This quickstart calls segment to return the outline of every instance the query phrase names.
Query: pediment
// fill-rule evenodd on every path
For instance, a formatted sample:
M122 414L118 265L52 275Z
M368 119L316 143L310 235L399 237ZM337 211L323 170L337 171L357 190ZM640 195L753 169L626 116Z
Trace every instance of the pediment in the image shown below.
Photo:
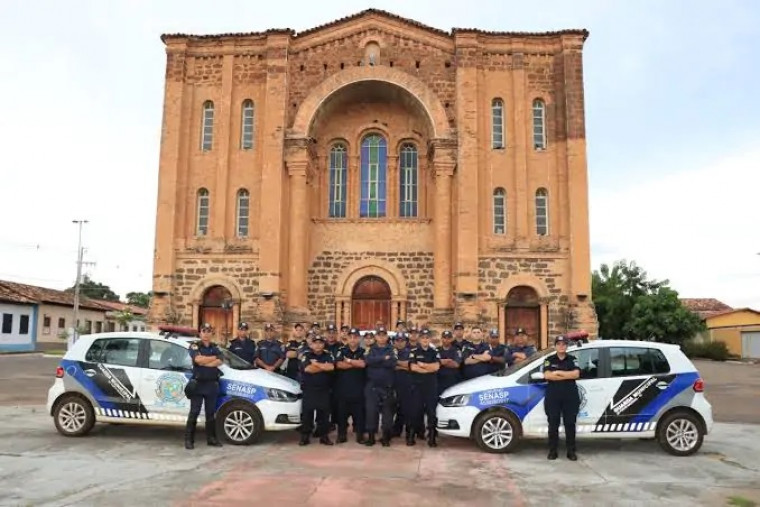
M442 30L427 26L416 21L376 9L370 9L299 33L294 38L290 48L294 52L298 52L311 49L319 49L324 46L331 47L343 40L349 40L360 43L375 39L382 46L396 45L400 42L432 47L442 51L453 52L454 48L453 38L451 34Z

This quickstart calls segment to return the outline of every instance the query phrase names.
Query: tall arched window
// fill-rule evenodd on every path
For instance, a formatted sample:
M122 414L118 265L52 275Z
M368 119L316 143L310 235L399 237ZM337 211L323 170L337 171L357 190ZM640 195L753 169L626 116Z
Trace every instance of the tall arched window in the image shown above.
M502 99L495 98L492 102L492 149L503 149L505 145L504 139L505 135L504 106Z
M205 236L208 234L209 226L210 200L209 190L202 188L198 190L197 197L197 208L196 231L196 236Z
M533 134L534 150L544 150L546 147L546 123L545 104L540 98L533 101Z
M247 189L240 189L237 194L237 236L240 238L246 238L249 234L249 222L250 200L250 195Z
M401 149L399 158L400 166L399 176L400 180L400 191L399 195L400 209L399 213L401 217L416 217L418 213L418 154L416 146L412 144L404 144Z
M540 236L544 236L548 235L549 224L548 205L548 191L544 188L540 188L536 191L535 198L536 233Z
M499 187L494 190L493 195L493 234L502 235L506 234L506 193L504 189Z
M252 100L248 99L242 103L241 118L241 149L245 150L249 150L253 148L254 132L254 105Z
M347 176L347 152L345 144L336 144L331 148L329 158L329 201L328 216L332 218L346 218L346 200Z
M360 217L385 217L386 213L387 141L383 136L376 134L370 134L363 139L361 145L361 170L360 179L361 183L360 202Z
M207 101L203 104L202 115L201 149L203 151L211 151L213 144L213 132L214 110L214 105L212 101Z

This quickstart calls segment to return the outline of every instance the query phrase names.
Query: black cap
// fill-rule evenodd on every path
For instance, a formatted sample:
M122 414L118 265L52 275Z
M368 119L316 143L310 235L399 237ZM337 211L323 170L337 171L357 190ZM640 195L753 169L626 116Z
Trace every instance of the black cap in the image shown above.
M408 340L409 336L409 334L405 332L400 332L395 335L393 339L395 341Z
M265 330L274 330L274 325L270 323L266 323L264 327Z
M454 329L458 329L459 328L464 329L464 326L462 322L456 322L453 327Z
M410 333L418 333L419 331L419 330L416 326L412 326L409 330Z
M498 338L499 337L499 333L498 329L494 328L489 331L489 336Z
M335 324L333 323L329 323L327 326L327 330L330 331L336 331L337 329Z
M376 332L372 330L370 330L364 335L371 338L375 338Z
M348 331L352 328L346 324L344 324L341 326L341 330L344 331Z
M240 322L238 326L238 330L248 330L249 328L249 327L248 323L244 322Z
M298 329L299 327L303 329L304 328L303 324L299 322L294 325L294 329Z
M404 325L407 323L402 319L398 319L396 322L396 324L397 326L402 324Z
M515 335L526 334L527 334L524 328L517 328Z
M444 338L453 338L453 335L451 331L449 330L445 330L444 332L443 330L441 337Z
M203 325L202 323L200 330L203 331L212 331L213 329L212 325L209 323L204 323Z
M569 344L570 340L566 337L562 335L556 337L554 342L555 344L562 343Z
M360 335L360 330L357 328L350 328L349 333L349 335Z
M312 342L321 342L325 343L325 341L326 341L324 337L320 335L315 335L312 340Z
M377 334L386 334L387 336L387 329L383 326L379 326L376 331Z
M320 322L313 322L311 327L314 328L319 328L321 327L319 323Z
M420 335L423 336L428 336L432 333L431 332L428 328L422 328L424 329L420 330Z

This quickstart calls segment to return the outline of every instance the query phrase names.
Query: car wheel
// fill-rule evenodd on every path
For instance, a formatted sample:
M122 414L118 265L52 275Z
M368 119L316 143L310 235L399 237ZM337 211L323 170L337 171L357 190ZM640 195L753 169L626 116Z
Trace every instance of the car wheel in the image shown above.
M91 430L95 422L95 418L93 409L89 401L77 395L67 395L58 401L53 412L54 423L59 433L65 436L69 436L76 437L85 435Z
M474 430L474 437L479 447L483 450L490 453L505 453L512 452L518 443L521 433L521 429L519 421L511 414L505 411L493 411L480 415L475 423Z
M680 456L686 456L691 455L697 452L703 443L704 435L703 425L697 417L688 412L674 412L665 417L658 426L657 438L662 448L667 452L673 455Z
M217 418L218 429L224 437L227 442L234 445L248 445L253 443L258 440L264 428L263 419L258 409L252 404L236 402L225 405L219 412Z

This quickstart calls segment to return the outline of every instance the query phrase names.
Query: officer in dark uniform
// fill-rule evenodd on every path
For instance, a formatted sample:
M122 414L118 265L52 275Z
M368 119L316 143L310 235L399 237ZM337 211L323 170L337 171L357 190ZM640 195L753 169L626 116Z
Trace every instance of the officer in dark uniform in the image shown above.
M294 327L294 333L290 340L285 344L285 353L286 363L284 371L285 376L294 380L298 380L300 367L300 362L298 357L299 353L299 349L305 341L304 337L305 331L303 325L300 323L296 323Z
M382 433L381 442L384 447L390 446L395 400L393 387L394 373L397 361L397 353L393 346L388 343L388 337L386 328L381 326L377 329L376 342L365 357L367 381L365 389L366 413L366 428L369 435L365 445L372 446L376 443L375 437L379 424L378 417L382 411Z
M471 345L465 347L462 353L464 362L463 373L464 379L467 380L488 374L490 370L490 361L491 357L488 344L484 343L482 337L482 329L478 326L473 326L470 336L472 340Z
M253 365L256 354L256 345L254 341L250 339L248 331L249 331L249 325L245 322L241 322L238 326L237 337L229 343L228 349L243 360Z
M203 324L200 331L200 340L191 344L189 351L193 366L192 378L197 382L197 387L190 397L190 407L185 432L185 449L194 449L194 439L198 416L199 416L202 404L205 410L205 426L208 446L221 446L216 436L215 413L219 389L219 380L221 373L218 367L222 364L221 351L211 340L213 329L210 324Z
M494 328L489 331L489 353L491 357L489 364L489 373L493 373L497 372L505 366L506 358L506 346L499 341L499 330Z
M464 326L462 322L456 322L453 327L454 344L460 351L464 351L465 347L472 346L472 342L464 338Z
M338 339L338 331L336 325L331 322L326 325L327 334L325 350L331 354L335 358L343 345ZM338 421L338 402L335 394L334 383L336 379L335 374L331 378L333 383L331 387L331 400L330 423L330 431L336 429Z
M347 324L343 324L340 329L339 340L343 347L344 346L348 345L349 333L351 328Z
M506 349L506 361L509 366L522 362L536 353L536 348L528 343L528 338L527 334L523 328L518 328L512 341Z
M328 436L329 430L330 390L334 368L334 359L330 353L325 350L325 340L320 336L316 336L312 341L312 350L303 355L300 362L301 383L303 393L301 423L301 439L298 445L309 445L312 431L320 438L320 443L326 445L334 445ZM316 414L316 430L314 430L315 412Z
M375 335L374 331L369 331L364 335L363 340L363 347L365 350L365 355L369 353L370 348L375 344Z
M338 435L337 440L339 444L347 441L348 419L351 416L356 436L356 441L362 445L365 441L364 437L365 429L365 402L364 398L365 372L364 350L359 345L359 330L355 328L349 331L348 338L348 344L340 349L336 357L336 374L335 391L338 402Z
M567 458L572 461L577 461L576 448L576 420L580 403L580 399L575 380L580 377L580 370L577 358L567 353L569 340L565 336L560 336L555 339L556 354L551 356L544 361L543 366L544 378L547 382L545 401L545 410L548 421L549 450L548 459L553 460L558 457L559 425L561 415L565 430Z
M397 361L394 374L394 380L393 384L396 395L396 403L393 426L392 436L397 437L401 435L406 425L407 440L410 433L415 431L416 427L411 418L413 410L410 405L413 400L411 393L412 386L410 381L408 361L410 350L408 346L408 333L401 332L393 338L393 345L397 354Z
M259 367L269 371L276 372L284 361L285 355L282 345L276 338L273 324L267 323L265 326L265 331L266 339L259 342L255 364Z
M411 406L414 413L412 418L418 426L417 433L424 433L423 417L427 417L428 445L432 447L437 447L436 436L436 408L438 397L437 374L440 368L440 354L430 346L430 333L421 333L419 346L410 351L409 364L411 379L414 386L413 392L414 400ZM414 434L407 433L407 445L415 445Z
M396 328L395 330L397 334L403 332L407 332L406 322L402 319L398 319L396 322Z
M419 339L422 334L426 334L429 336L430 332L428 328L422 328L417 330L419 331L413 334L409 333L407 335L407 346L409 349L416 348L419 344Z
M460 369L462 362L462 357L461 353L457 347L453 345L453 334L448 330L444 330L441 336L442 344L439 353L441 360L441 367L438 371L437 375L439 395L448 388L460 382L462 378Z

